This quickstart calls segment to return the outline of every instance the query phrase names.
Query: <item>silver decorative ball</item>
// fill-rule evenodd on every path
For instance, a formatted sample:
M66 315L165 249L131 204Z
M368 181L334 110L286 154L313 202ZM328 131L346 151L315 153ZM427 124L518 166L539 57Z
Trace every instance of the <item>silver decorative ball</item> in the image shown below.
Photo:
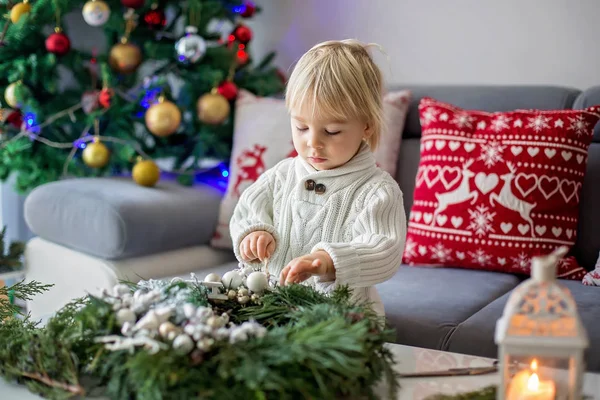
M176 42L175 47L177 55L178 61L186 64L189 63L196 63L203 57L207 49L206 40L197 34L197 28L189 25L186 29L186 34Z
M126 322L132 323L136 322L136 315L132 310L127 308L123 308L118 311L116 315L116 318L118 325L122 327Z
M246 286L254 293L262 294L267 288L268 286L268 281L266 273L257 271L249 275L247 279Z
M238 297L238 302L243 305L244 304L248 303L249 299L250 300L249 296L245 295L247 296L242 296Z
M195 346L195 345L191 337L186 334L181 334L174 339L173 344L173 348L180 354L188 354Z
M237 291L233 290L229 290L227 294L228 298L231 300L235 299L237 296Z
M225 273L222 279L222 282L226 288L229 288L236 289L243 284L243 277L241 276L239 272L234 270L235 271L229 271Z

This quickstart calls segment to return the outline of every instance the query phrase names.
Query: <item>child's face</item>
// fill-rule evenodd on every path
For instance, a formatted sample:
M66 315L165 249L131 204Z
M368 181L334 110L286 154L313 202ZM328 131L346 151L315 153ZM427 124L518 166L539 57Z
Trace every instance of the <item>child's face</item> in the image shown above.
M337 121L331 118L323 117L313 117L311 113L294 110L291 114L291 123L294 146L298 154L317 170L326 170L336 168L345 164L356 155L362 140L368 138L371 133L367 124L357 119L351 119L344 121Z

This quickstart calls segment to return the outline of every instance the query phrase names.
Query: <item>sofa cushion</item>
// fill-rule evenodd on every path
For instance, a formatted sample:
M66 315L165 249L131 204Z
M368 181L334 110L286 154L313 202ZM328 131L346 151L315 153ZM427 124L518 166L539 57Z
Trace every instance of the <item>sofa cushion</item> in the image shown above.
M27 198L24 205L25 220L32 232L49 241L104 259L119 259L150 254L208 243L212 235L217 219L217 212L221 196L220 191L206 185L185 187L175 182L161 181L153 188L140 187L130 179L116 178L83 178L59 181L39 186Z
M447 338L456 326L496 299L512 289L520 282L518 278L512 275L480 271L470 271L461 269L402 266L391 279L377 286L385 308L385 312L389 323L397 329L397 343L414 346L438 349L445 349Z
M508 293L489 304L462 323L460 323L449 337L447 351L496 358L497 354L497 347L494 341L494 335L497 321L501 316L510 293ZM600 288L591 286L584 286L581 282L560 280L560 283L570 290L576 302L580 316L589 336L590 348L586 353L587 369L591 371L600 371L600 352L596 347L600 340L600 328L599 324L600 318Z
M419 106L423 131L420 150L421 155L412 208L410 213L404 262L418 265L429 264L523 274L529 274L530 257L548 253L560 245L573 246L575 242L581 187L585 171L588 147L592 139L592 130L600 116L600 107L591 107L585 110L517 110L506 112L487 112L463 109L431 98L423 98ZM586 271L573 262L564 262L559 269L559 276L580 280Z

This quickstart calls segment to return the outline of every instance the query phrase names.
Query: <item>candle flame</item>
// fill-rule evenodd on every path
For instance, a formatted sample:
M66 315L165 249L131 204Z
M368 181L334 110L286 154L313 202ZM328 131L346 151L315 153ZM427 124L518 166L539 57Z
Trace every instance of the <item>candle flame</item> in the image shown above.
M528 380L527 386L530 391L537 391L539 388L539 378L537 374L535 373L533 373Z
M531 369L533 372L537 371L538 367L538 363L536 359L534 359L531 363Z

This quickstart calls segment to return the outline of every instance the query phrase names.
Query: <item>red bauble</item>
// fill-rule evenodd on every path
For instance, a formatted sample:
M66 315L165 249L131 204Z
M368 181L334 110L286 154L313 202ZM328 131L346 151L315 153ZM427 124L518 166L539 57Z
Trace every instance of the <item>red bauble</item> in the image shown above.
M8 114L5 120L5 122L11 124L16 128L21 128L21 126L23 122L23 117L22 113L18 110L15 110Z
M112 96L113 98L113 93L112 89L108 88L105 88L101 90L101 91L98 98L98 101L101 106L105 108L109 108L111 104Z
M124 6L129 8L138 9L144 6L145 0L121 0L121 2Z
M253 33L251 29L244 25L239 25L233 30L232 34L236 40L243 44L247 44L252 38Z
M225 97L228 100L233 100L237 97L238 89L237 87L234 83L229 81L225 81L220 84L217 89L218 93Z
M144 16L144 21L150 29L160 29L165 26L167 21L164 11L156 9L157 10L151 10L147 12Z
M253 16L256 10L256 7L254 3L250 2L244 2L243 6L244 8L240 15L245 18L249 18Z
M69 38L65 34L61 32L55 32L46 39L45 44L47 51L55 54L61 56L69 52L71 45Z
M247 63L249 59L249 55L248 54L245 50L239 50L237 53L237 60L240 65L243 65Z

